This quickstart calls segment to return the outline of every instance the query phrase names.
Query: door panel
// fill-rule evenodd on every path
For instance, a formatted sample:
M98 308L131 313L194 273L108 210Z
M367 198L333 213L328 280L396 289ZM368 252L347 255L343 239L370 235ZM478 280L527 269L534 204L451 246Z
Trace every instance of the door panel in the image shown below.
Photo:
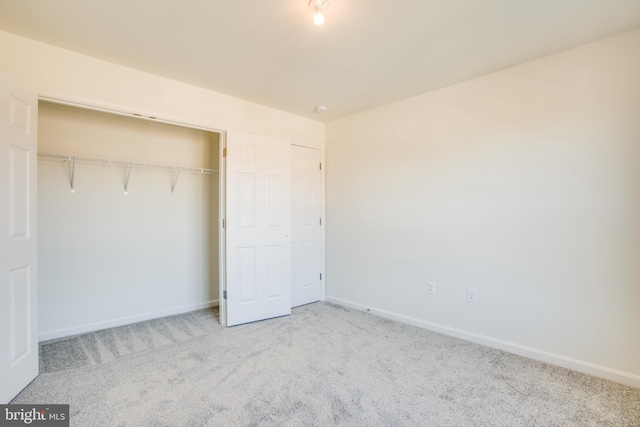
M322 198L321 190L320 151L316 149L292 146L292 196L291 207L292 222L291 239L292 261L292 307L322 300L322 285L320 277L322 270L322 254L321 250L322 228L320 223Z
M37 97L6 74L0 72L0 260L0 379L0 404L7 403L38 375L37 314L37 291L36 200L37 165L36 161L37 147Z
M281 176L268 175L266 178L266 226L269 228L278 228L283 227L282 217L283 209L283 193L284 187Z
M239 173L237 177L238 181L238 199L239 203L238 210L238 225L242 228L249 228L254 229L256 225L256 178L255 174Z
M9 272L9 296L10 306L9 310L10 318L10 364L13 366L23 358L29 355L31 351L31 343L30 339L31 334L30 325L30 321L31 307L29 294L30 290L29 266L25 266Z
M9 201L10 207L10 233L12 239L21 238L28 238L29 224L29 176L30 172L29 151L20 146L10 145L9 150L9 175L10 183Z
M238 274L239 280L238 284L240 293L239 303L247 303L256 302L257 294L257 290L256 269L257 265L256 260L256 247L237 248L237 254L239 261L238 265L239 269Z
M233 132L228 132L227 137L226 176L226 205L227 209L226 240L226 258L227 266L225 311L227 327L235 325L289 314L291 309L290 278L291 259L289 242L290 225L290 146L287 140Z
M284 261L283 256L283 245L276 246L266 246L266 253L267 275L267 298L270 299L283 297L283 284L285 277L283 270Z

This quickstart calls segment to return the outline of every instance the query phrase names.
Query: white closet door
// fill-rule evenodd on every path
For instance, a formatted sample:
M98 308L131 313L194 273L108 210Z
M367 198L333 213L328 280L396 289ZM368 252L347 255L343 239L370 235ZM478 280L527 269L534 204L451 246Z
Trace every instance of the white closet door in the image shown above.
M319 150L305 147L292 146L292 227L291 231L292 275L292 306L294 307L322 300L321 274L322 270L321 249L321 204L322 200L321 189L321 172L320 168L321 156Z
M6 404L38 375L37 310L36 220L37 180L37 97L4 73L0 72L0 279L0 404Z
M227 133L226 173L226 260L227 264L226 293L226 312L227 326L235 325L290 314L291 308L290 261L290 145L288 141L269 137L231 132Z

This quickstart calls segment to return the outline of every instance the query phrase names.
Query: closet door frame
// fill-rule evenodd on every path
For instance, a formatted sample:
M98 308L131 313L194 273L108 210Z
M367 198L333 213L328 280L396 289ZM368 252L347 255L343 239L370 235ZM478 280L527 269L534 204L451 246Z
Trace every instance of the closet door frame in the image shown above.
M58 104L128 117L157 122L215 133L219 134L219 163L218 167L219 221L218 225L219 233L219 319L222 326L226 327L226 306L224 298L227 289L226 272L226 231L225 227L226 221L226 162L225 155L227 146L226 141L226 131L224 127L214 122L185 121L184 119L126 107L65 96L55 93L45 93L38 94L38 100ZM322 301L325 300L326 289L325 284L326 279L325 268L325 226L326 222L325 205L325 149L323 141L311 141L289 138L291 145L295 145L320 150L322 166L321 175L321 211L322 219L321 242L321 262L322 278L321 282L322 294Z
M169 116L159 115L155 113L136 110L120 106L98 103L89 100L81 99L76 99L55 94L49 94L46 93L38 95L38 101L40 101L88 110L132 118L199 130L219 134L219 140L218 148L219 152L219 159L217 167L218 171L218 192L219 198L218 202L219 258L219 288L218 303L221 311L223 306L223 282L225 277L226 263L224 251L225 245L225 235L223 226L224 220L224 191L225 179L223 169L224 162L222 157L225 144L225 132L218 126L214 123L203 124L195 122L191 122Z

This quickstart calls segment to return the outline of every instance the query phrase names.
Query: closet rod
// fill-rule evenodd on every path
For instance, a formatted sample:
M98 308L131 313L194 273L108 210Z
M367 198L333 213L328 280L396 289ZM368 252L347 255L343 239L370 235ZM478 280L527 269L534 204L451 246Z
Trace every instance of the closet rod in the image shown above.
M138 162L133 162L109 159L98 158L61 154L38 152L37 155L40 158L57 160L70 161L75 163L78 162L95 163L109 165L113 165L131 167L149 168L164 169L173 171L192 172L204 174L217 174L218 170L204 168L188 167L174 166L158 164Z

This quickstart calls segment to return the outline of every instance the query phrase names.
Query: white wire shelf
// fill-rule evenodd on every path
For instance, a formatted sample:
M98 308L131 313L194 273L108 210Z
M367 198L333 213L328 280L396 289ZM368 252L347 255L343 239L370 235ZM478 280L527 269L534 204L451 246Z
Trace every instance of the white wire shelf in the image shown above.
M130 166L137 168L151 168L171 170L171 171L180 170L183 172L192 172L206 174L217 174L218 170L204 168L188 167L149 163L143 162L135 162L119 160L89 157L50 153L38 152L37 157L55 160L71 161L103 164L107 165Z
M141 162L137 162L91 157L52 153L38 152L37 154L38 158L49 160L67 161L72 163L71 177L70 182L71 188L71 192L75 192L75 169L76 163L92 163L106 165L122 166L127 168L124 192L126 196L128 193L128 186L132 168L145 168L162 169L173 172L174 176L171 185L171 193L173 193L181 172L185 172L205 174L218 174L217 170L205 168L188 167L160 164Z

